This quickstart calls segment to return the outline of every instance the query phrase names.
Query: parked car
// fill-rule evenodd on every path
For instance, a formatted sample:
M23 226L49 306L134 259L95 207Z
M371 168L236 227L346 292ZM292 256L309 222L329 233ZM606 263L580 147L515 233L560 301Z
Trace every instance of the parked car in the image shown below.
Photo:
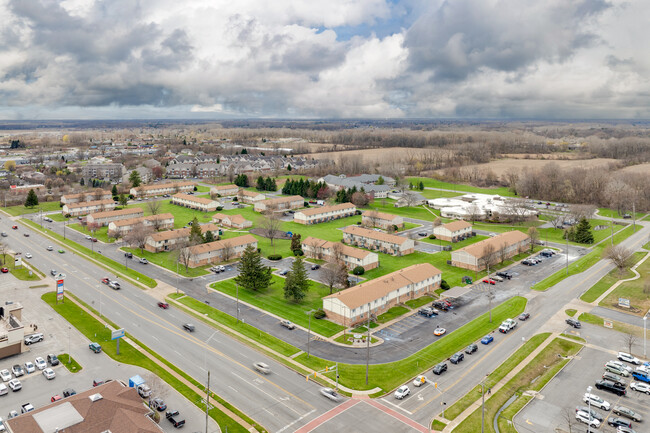
M311 267L311 270L318 270L320 267L321 266L317 264L313 264Z
M504 278L500 276L496 275L492 277L491 278L491 279L497 282L503 282L504 280Z
M615 394L619 396L624 396L626 393L626 389L623 387L618 385L613 382L606 380L600 380L595 383L595 387L600 390L604 390Z
M576 412L582 411L591 414L592 417L596 419L602 423L604 419L602 415L593 409L589 409L589 407L587 406L577 406L576 408Z
M4 369L0 371L0 378L1 378L3 382L7 382L12 379L12 377L11 373L8 369Z
M491 343L494 339L494 337L490 334L487 335L481 339L481 343L485 345L487 345Z
M43 333L35 333L25 337L24 341L25 345L31 345L31 344L43 341L44 335Z
M47 368L43 370L42 373L45 378L49 380L54 379L56 375L53 369L49 368Z
M0 270L0 272L4 273L8 273L9 271L10 270L6 267L2 267Z
M24 364L26 373L29 374L33 373L36 369L35 365L30 361L26 361Z
M642 422L643 419L641 415L637 413L633 410L627 407L623 406L615 406L613 410L614 414L628 418L636 422Z
M530 313L524 312L519 315L518 318L521 321L525 321L530 317Z
M465 350L465 353L469 354L473 354L474 353L478 350L478 346L474 343L469 344Z
M419 310L418 313L419 314L425 317L433 317L437 316L437 315L434 309L430 307L424 307Z
M296 329L295 328L295 324L287 320L281 320L280 322L281 326L282 326L290 330Z
M35 410L33 405L30 403L26 403L22 405L21 406L21 414L24 413L30 412Z
M145 383L142 383L136 387L136 389L138 393L141 398L148 398L150 397L152 392L150 387Z
M95 387L101 385L105 383L105 381L100 379L93 379L93 387Z
M66 398L73 395L76 395L76 391L74 389L70 388L67 388L63 390L63 397Z
M152 399L151 404L151 408L155 409L158 411L163 411L167 409L167 406L162 398L157 397L157 398Z
M446 329L445 328L437 327L433 332L435 336L441 336L445 334L446 333Z
M577 421L590 425L591 427L598 428L600 427L600 422L596 419L592 417L587 413L585 412L579 411L578 413L577 411L575 416Z
M394 395L396 399L400 400L404 398L410 394L410 390L408 386L406 385L402 385L404 386L400 386L395 392Z
M604 400L600 397L594 394L585 393L583 397L583 401L591 405L591 406L599 408L609 412L610 409L610 403Z
M617 358L621 361L634 364L637 365L641 365L642 363L639 359L628 353L622 352L618 352Z
M321 395L322 395L331 400L337 402L341 399L338 393L334 390L330 388L321 388L320 391Z
M176 428L180 428L181 427L185 424L185 420L181 418L180 417L179 411L175 410L176 411L167 411L166 413L166 417L169 422Z
M631 374L633 371L633 367L625 363L618 360L611 360L607 362L609 364L618 366L620 369L625 370L629 373Z
M622 426L618 426L616 430L616 433L636 433L636 431L629 427Z
M496 283L496 281L492 279L488 278L482 280L484 284L485 283L492 285L495 285Z
M631 382L630 387L632 389L637 391L647 393L645 394L650 395L650 384L643 382Z
M0 396L7 395L8 393L8 388L4 383L0 383Z
M21 388L22 390L22 385L20 381L17 379L13 379L8 382L8 384L9 388L14 392L19 391Z
M622 427L627 427L631 428L632 424L628 421L624 419L616 417L609 417L607 421L608 425L615 427L624 426Z
M55 402L61 400L62 398L62 396L57 394L51 397L51 402Z
M418 375L412 382L415 387L419 387L423 385L427 382L426 377L422 375Z
M125 257L130 259L133 258L133 254L131 252L128 252L124 253L124 255Z
M534 266L535 264L534 262L528 259L527 259L520 262L524 265L529 266Z
M157 303L158 307L159 307L163 309L167 309L169 308L169 304L164 302L159 302Z
M623 387L627 387L627 383L618 375L610 372L606 372L602 374L602 379L608 380L615 383L616 384Z
M457 364L463 361L464 360L464 356L463 352L457 352L450 358L450 362L454 364Z
M565 321L567 324L577 329L581 328L581 324L578 320L571 318L567 318Z
M183 323L183 327L186 331L190 332L194 332L195 328L195 326L193 324L189 323L185 323L184 325Z
M47 367L47 364L45 360L41 357L37 357L35 360L35 364L38 369L41 370L42 370Z
M607 362L604 367L605 371L606 371L622 376L627 377L630 375L629 371L617 365L610 362Z
M16 378L19 377L23 376L25 373L25 372L22 366L18 364L17 364L12 367L12 371L14 375Z
M511 279L513 276L512 274L506 271L500 271L496 273L496 275L507 279Z
M101 346L97 343L95 342L91 342L89 345L89 349L95 353L100 353L102 350Z
M281 271L280 270L279 275L284 276L286 276L290 271L287 269L285 269Z
M433 367L432 372L437 375L439 375L447 371L447 365L445 362L441 362Z

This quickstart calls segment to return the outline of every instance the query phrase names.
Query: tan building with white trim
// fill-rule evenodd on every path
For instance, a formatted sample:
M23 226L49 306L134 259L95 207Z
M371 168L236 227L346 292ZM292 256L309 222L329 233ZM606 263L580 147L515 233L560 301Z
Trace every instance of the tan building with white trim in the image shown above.
M106 199L104 200L98 200L85 202L66 204L62 206L62 215L80 216L98 212L112 211L115 207L115 202L111 199Z
M27 350L23 343L25 335L25 330L22 321L22 305L17 302L10 304L5 304L0 307L1 312L0 317L0 359L15 355Z
M152 197L167 194L175 194L181 192L193 191L196 184L195 182L185 181L180 182L176 182L164 183L148 185L130 189L130 194L136 197Z
M181 193L179 193L172 196L172 203L180 206L205 212L211 212L216 211L217 207L221 207L221 203L215 200L195 196Z
M163 214L159 214L134 218L131 218L117 221L113 221L108 224L108 236L113 236L122 237L136 226L142 224L146 227L153 227L159 230L168 230L174 228L174 215L170 213L165 213Z
M216 224L220 224L226 227L241 229L251 228L253 224L251 221L245 219L242 215L238 214L228 215L220 213L215 213L212 218L212 222Z
M387 230L393 225L400 229L404 227L404 222L401 216L385 213L371 210L369 211L365 211L362 215L362 225L369 227L377 227L382 229Z
M249 246L257 249L257 240L253 235L245 235L218 241L197 245L190 247L189 261L188 266L192 268L205 265L229 260L233 258L240 257L245 249Z
M491 238L483 240L452 252L451 257L452 265L458 267L477 271L481 271L487 267L487 262L496 263L503 257L507 259L523 252L530 246L530 237L526 234L517 230L512 231L505 232ZM500 251L503 250L503 256Z
M142 217L144 213L142 209L138 207L134 208L128 208L117 210L89 214L86 220L89 228L93 229L107 225L113 221Z
M255 212L263 212L269 209L276 211L281 211L285 210L302 208L304 205L304 198L295 194L294 196L289 196L279 197L262 201L255 202L254 207Z
M239 186L232 184L226 185L219 185L213 186L210 190L210 196L226 197L230 197L235 196L239 193Z
M326 222L355 215L357 209L355 205L351 203L342 203L336 205L310 208L299 211L294 214L294 222L306 225Z
M433 292L440 286L442 278L442 272L427 262L410 266L378 278L364 282L356 286L346 289L323 298L323 308L329 319L337 323L350 327L366 322L369 314L375 317L387 311L392 307Z
M414 252L415 244L413 240L406 237L389 234L356 226L348 226L343 231L343 242L355 246L396 256L406 255Z
M250 204L254 204L266 200L267 196L263 194L256 191L250 191L245 189L241 189L237 195L239 201L245 203Z
M150 252L155 253L163 251L171 251L177 243L190 240L189 239L191 228L186 228L157 232L150 235L146 240L145 249ZM201 225L202 233L204 235L209 231L211 231L215 239L218 239L220 227L215 224L208 223Z
M337 257L345 263L346 267L351 270L358 266L363 267L365 271L379 267L379 259L377 254L372 252L352 247L339 242L333 242L311 237L307 237L302 243L302 249L306 257L327 261L336 259Z
M110 191L100 189L98 190L90 191L74 194L68 194L61 196L60 202L63 204L70 204L83 202L87 201L102 200L112 199L112 195ZM101 192L101 196L97 197Z
M457 220L449 223L434 227L433 232L437 239L452 242L457 242L471 236L472 232L472 226L470 223L463 220Z

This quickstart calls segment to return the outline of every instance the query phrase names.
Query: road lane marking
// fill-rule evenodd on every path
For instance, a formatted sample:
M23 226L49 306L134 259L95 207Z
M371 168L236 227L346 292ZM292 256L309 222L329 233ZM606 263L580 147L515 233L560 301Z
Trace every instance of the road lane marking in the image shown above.
M380 399L385 403L389 404L394 407L403 411L409 415L413 415L413 413L401 407L400 406L389 401L384 398ZM407 401L402 401L405 402Z
M301 416L287 425L280 429L277 433L280 433L289 428L296 423L299 422L306 417L310 415L317 410L313 409L312 410Z
M252 385L264 394L271 398L272 399L286 407L297 414L301 413L291 405L287 404L283 401L282 401L280 397L276 397L270 394L265 391L260 387L255 385ZM247 380L240 376L234 372L231 372L232 375L239 378L242 382L246 383Z

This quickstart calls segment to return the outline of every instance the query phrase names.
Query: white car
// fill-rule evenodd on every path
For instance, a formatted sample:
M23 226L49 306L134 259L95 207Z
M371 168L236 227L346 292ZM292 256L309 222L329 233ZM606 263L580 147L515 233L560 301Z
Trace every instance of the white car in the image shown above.
M413 384L415 387L419 387L423 385L427 382L426 377L422 375L419 376L418 376L413 380Z
M589 424L591 427L598 428L600 427L600 422L596 419L594 418L586 412L582 411L577 411L575 416L577 421L587 424Z
M649 395L650 395L650 384L643 382L631 382L630 387L630 388L640 392L643 392Z
M54 379L56 375L55 374L54 370L50 368L47 368L43 370L42 373L48 380Z
M320 391L321 394L331 400L336 402L339 401L340 397L338 393L334 390L330 388L321 388Z
M53 247L52 246L48 246L47 249L47 251L53 251Z
M11 372L7 369L4 369L0 371L0 379L4 382L10 381L12 378Z
M25 258L30 259L33 257L31 253L26 253L25 256Z
M35 371L35 366L31 361L27 361L24 365L25 365L25 369L28 374L29 374Z
M634 364L636 365L640 365L641 361L637 358L628 353L622 352L618 352L617 358L622 361Z
M8 394L8 390L7 386L3 383L0 383L0 396L6 395Z
M647 373L645 374L650 374L650 366L644 365L642 365L636 368L636 370L640 372Z
M610 403L604 400L598 396L593 394L585 393L583 397L583 401L594 406L604 410L609 411L610 407Z
M394 395L396 399L402 399L410 394L410 390L408 386L404 385L400 387L395 391Z
M87 240L91 240L93 238L89 235L85 235L85 239Z
M618 364L614 364L614 363L609 362L605 365L604 369L609 372L626 377L630 376L630 371L625 368L621 368Z
M22 389L22 385L20 381L17 379L13 379L8 382L9 389L10 388L15 392L21 389Z
M47 366L47 364L43 357L37 357L35 360L35 364L38 369L41 370L45 369Z

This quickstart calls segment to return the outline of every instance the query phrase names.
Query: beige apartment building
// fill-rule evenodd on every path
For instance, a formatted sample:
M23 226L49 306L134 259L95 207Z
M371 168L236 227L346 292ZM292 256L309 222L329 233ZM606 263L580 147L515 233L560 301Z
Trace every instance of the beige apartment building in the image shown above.
M162 214L158 214L109 222L108 226L108 236L122 237L127 233L140 224L142 224L146 227L153 227L159 230L166 230L173 229L174 225L174 215L170 213L166 213Z
M215 213L212 218L212 222L216 224L220 224L225 227L240 229L240 230L252 227L253 223L250 221L245 219L242 215L238 214L228 215L220 213Z
M190 240L189 239L191 228L184 228L158 232L151 234L147 239L145 245L146 250L154 253L173 250L176 244ZM202 234L205 235L209 230L215 238L218 238L220 229L218 225L210 223L201 225Z
M294 222L305 225L321 223L347 217L354 216L357 210L355 205L351 203L342 203L336 205L310 208L299 211L294 214Z
M525 251L530 246L530 237L526 234L517 230L503 233L457 250L451 253L452 266L478 271L485 269L489 263L490 265L501 261L502 257L506 259L512 257Z
M195 182L185 181L180 182L175 182L163 183L148 185L130 189L130 194L136 197L142 198L158 196L166 194L175 194L181 192L193 191L196 184Z
M433 232L437 239L452 242L457 242L471 236L472 232L472 225L464 220L457 220L449 223L434 227Z
M372 211L365 211L362 215L362 225L369 227L377 227L386 230L395 225L398 229L402 229L404 226L404 222L402 217L397 215L390 214L371 210Z
M115 202L111 199L107 199L103 200L98 200L67 204L63 205L62 210L62 215L79 216L85 215L97 212L102 212L114 210L115 206Z
M190 247L189 262L188 266L192 268L209 264L217 263L240 257L245 249L249 246L257 249L257 239L250 234L198 245Z
M63 204L71 204L83 202L88 201L101 200L105 200L112 199L112 195L110 191L106 190L99 189L97 190L89 191L81 193L73 194L68 194L61 196L60 202Z
M109 224L110 222L140 217L144 214L141 208L135 207L137 208L129 208L103 212L93 213L87 216L87 224L90 229L95 229Z
M263 194L256 191L252 191L241 189L237 195L239 201L249 204L254 204L266 200L267 196Z
M213 186L210 190L210 196L226 197L230 197L235 196L239 193L239 186L232 184L222 185Z
M180 193L178 193L172 196L172 203L180 206L205 212L212 212L218 210L216 209L222 205L218 201L201 197Z
M304 198L296 195L297 196L291 196L281 197L255 202L254 207L255 212L263 212L269 210L277 211L281 211L302 208L304 205Z
M355 246L396 256L400 256L413 253L415 245L414 240L404 237L385 233L356 226L348 226L343 231L343 242Z
M328 261L337 259L343 261L347 268L351 270L358 266L363 267L366 271L379 267L379 259L377 254L372 252L352 247L339 242L333 242L308 236L302 243L302 249L306 257Z

